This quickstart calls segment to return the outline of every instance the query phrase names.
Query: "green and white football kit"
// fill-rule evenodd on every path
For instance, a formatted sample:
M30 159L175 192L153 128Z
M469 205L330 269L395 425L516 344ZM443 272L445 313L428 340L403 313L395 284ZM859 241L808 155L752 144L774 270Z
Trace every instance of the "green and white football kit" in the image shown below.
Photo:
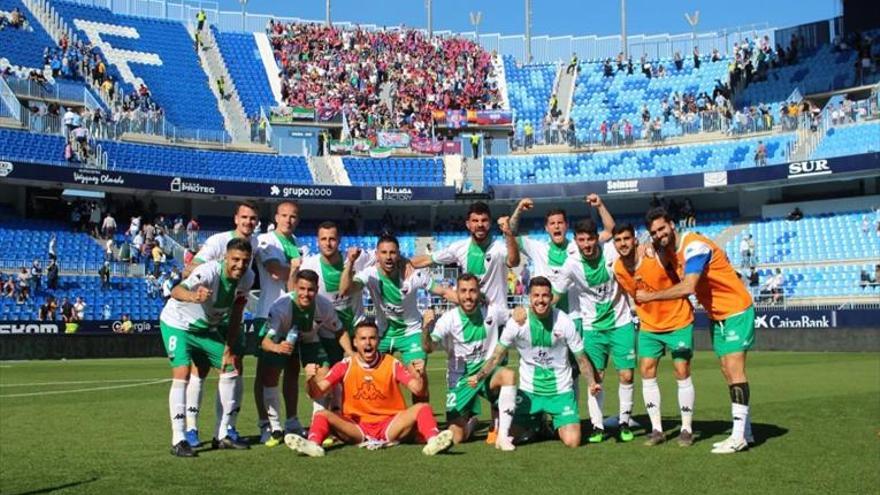
M561 285L562 268L568 258L576 258L580 256L576 243L567 239L564 244L558 245L552 242L539 241L526 236L518 236L517 241L521 251L530 261L533 267L531 277L543 276L549 279L554 286ZM572 307L576 307L576 292L571 288L565 296L560 298L555 307L569 314Z
M505 323L508 317L507 306L507 275L509 269L507 265L507 247L503 239L491 241L484 246L476 243L470 238L454 242L445 248L432 254L432 263L442 265L457 264L462 271L475 275L479 279L480 289L491 307L502 318L501 323Z

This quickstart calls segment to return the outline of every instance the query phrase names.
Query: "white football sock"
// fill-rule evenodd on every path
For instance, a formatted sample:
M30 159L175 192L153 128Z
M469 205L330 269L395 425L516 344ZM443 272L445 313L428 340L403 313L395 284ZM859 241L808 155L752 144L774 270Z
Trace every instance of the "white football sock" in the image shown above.
M750 411L749 413L746 417L744 433L745 434L745 438L748 439L753 438L752 425Z
M591 423L595 429L604 429L603 424L603 414L602 409L604 402L604 389L596 395L590 394L587 395L587 402Z
M279 388L277 385L273 387L263 387L263 399L267 413L269 426L273 432L282 430L280 419L280 407Z
M498 401L499 417L497 433L499 438L505 438L509 437L509 433L515 411L516 403L516 394L517 390L516 386L501 386Z
M185 439L186 409L186 380L173 379L171 385L169 395L169 411L171 420L172 434L172 445L176 445Z
M230 428L235 428L237 423L242 403L244 386L243 380L243 376L238 374L236 379L234 391L234 398L236 406L228 422Z
M618 389L619 401L619 424L624 425L625 423L627 426L632 416L633 404L634 387L633 383L626 384L621 382Z
M221 373L218 386L218 397L222 406L221 419L215 432L215 438L221 440L226 437L230 418L234 416L237 405L235 401L235 388L237 372L233 372Z
M198 429L198 420L203 393L203 385L204 379L197 375L191 374L186 389L186 430Z
M732 403L732 409L733 423L731 436L738 439L744 439L745 433L745 426L749 413L749 406L736 403Z
M652 430L658 431L662 431L661 408L661 400L660 390L656 378L643 378L643 396L647 412L649 416L652 426Z
M678 401L680 409L682 424L681 429L686 431L693 432L692 425L692 421L694 412L695 396L695 389L693 385L691 377L681 380L677 380L678 386Z

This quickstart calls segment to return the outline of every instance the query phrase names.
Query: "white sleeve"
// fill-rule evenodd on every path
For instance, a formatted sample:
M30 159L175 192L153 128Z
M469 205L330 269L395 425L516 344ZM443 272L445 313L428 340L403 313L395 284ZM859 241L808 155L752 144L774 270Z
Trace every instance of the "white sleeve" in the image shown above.
M603 253L606 263L613 264L619 258L619 254L613 244L613 241L610 240L602 244Z
M432 262L435 264L445 265L458 263L457 249L460 242L456 242L439 251L434 252L431 256Z
M196 255L194 259L195 260L201 263L205 263L209 261L219 260L224 257L219 244L212 235L204 244Z
M415 279L413 289L418 289L420 288L429 291L434 285L434 281L431 272L427 269L419 269L415 271L413 276Z
M563 326L562 333L569 349L573 354L582 353L584 352L584 346L582 338L577 331L571 319L566 316L558 316L560 315L564 315L561 311L557 317Z
M455 314L448 310L444 315L439 318L430 335L432 341L437 342L443 342L450 333L450 317L446 315Z
M358 272L362 271L376 263L376 257L374 248L368 250L363 250L358 258L355 262L353 268Z
M342 325L332 304L326 297L321 296L317 296L316 301L316 314L320 316L321 322L320 330L328 337L335 338L337 332L342 329Z
M507 324L502 332L498 343L506 348L514 347L518 338L521 327L512 319L507 322Z
M575 276L573 271L574 263L569 260L567 260L562 267L560 276L551 281L553 291L559 294L564 294L570 289L573 284L572 279Z
M282 335L286 335L290 328L291 322L291 304L290 297L286 294L282 294L270 307L266 322L266 332L265 337L269 338L275 342L279 342Z
M369 267L362 271L357 271L353 277L353 281L359 284L364 287L367 287L369 281L375 269L371 267Z
M237 295L247 295L251 288L253 287L255 279L255 275L253 271L248 267L240 280L237 289Z
M206 263L197 266L182 283L183 287L189 290L193 290L198 287L211 287L218 274L217 273L214 263Z
M271 260L278 260L278 261L286 264L286 260L282 251L264 235L261 235L258 239L257 247L255 253L255 258L259 264L265 266L266 263Z

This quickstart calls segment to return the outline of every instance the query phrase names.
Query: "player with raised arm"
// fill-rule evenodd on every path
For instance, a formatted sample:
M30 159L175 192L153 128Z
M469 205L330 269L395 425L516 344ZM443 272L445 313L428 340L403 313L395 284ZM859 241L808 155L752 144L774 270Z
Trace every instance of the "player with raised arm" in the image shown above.
M411 262L416 269L435 265L457 264L462 272L474 274L479 280L481 291L489 305L500 314L504 314L502 324L507 320L507 277L508 269L518 266L520 262L519 249L516 238L506 217L499 218L498 223L502 230L504 240L493 240L490 233L492 225L491 213L487 203L477 202L471 205L466 216L466 227L470 234L469 238L457 241L431 255L423 255L414 257Z
M356 354L334 365L326 376L319 376L314 365L305 366L310 397L317 399L332 390L336 384L341 384L344 396L342 414L327 410L315 412L307 439L295 434L287 434L284 441L291 449L312 457L324 456L324 449L320 446L331 432L346 443L364 445L370 448L378 448L404 441L424 442L423 455L434 455L449 449L453 443L453 434L450 430L439 431L429 403L418 403L407 407L399 387L404 386L415 396L423 395L425 384L418 373L414 373L391 355L379 352L379 327L371 320L364 320L357 323L354 340Z
M423 328L423 344L426 351L430 353L436 345L441 345L448 351L446 416L455 444L466 441L472 432L469 423L470 418L478 416L481 410L478 396L482 396L492 403L497 401L501 414L495 446L500 450L511 451L515 448L509 436L509 431L515 406L516 395L515 376L512 370L505 368L495 368L490 375L471 386L469 379L483 368L491 352L495 349L498 338L498 328L502 318L489 308L480 305L479 281L474 274L463 273L458 276L455 290L459 307L445 312L437 321L433 322L433 310L425 311L425 324Z
M216 368L220 373L218 389L222 410L215 430L214 447L225 449L248 449L248 444L229 435L228 424L238 407L234 392L238 375L233 348L238 340L247 294L254 282L254 275L250 268L252 249L250 243L243 239L232 239L227 244L223 261L209 261L194 269L187 278L175 287L160 316L160 326L165 348L172 368L172 382L169 398L169 405L172 428L172 454L181 457L191 457L196 455L185 436L186 383L190 377L190 367L194 362L201 368Z
M553 424L562 442L569 447L579 447L581 440L580 420L573 388L572 370L568 357L569 352L573 353L581 374L585 376L591 395L599 393L602 389L595 371L584 353L583 341L570 318L563 312L552 307L553 295L551 282L546 277L533 277L529 285L529 308L525 322L520 323L514 319L509 320L502 333L498 344L484 367L468 379L473 388L492 374L510 348L516 348L519 354L519 382L512 431L514 438L537 428L544 414L551 416Z
M677 233L672 217L662 208L655 208L647 211L646 224L658 255L665 266L675 266L680 282L669 288L657 291L642 289L637 291L636 298L639 302L685 298L693 294L708 313L714 351L720 360L721 369L729 388L733 421L732 433L729 438L714 445L712 453L725 454L738 452L747 449L750 438L749 403L750 390L746 374L746 354L754 343L754 308L750 294L731 265L725 252L711 240L695 232Z
M422 346L421 337L422 317L418 307L418 290L422 289L437 295L450 297L451 290L435 284L428 269L416 269L407 277L401 267L398 239L393 236L385 234L378 238L376 250L376 263L354 274L354 267L362 253L360 249L350 247L340 281L339 293L346 297L352 290L366 289L376 309L376 323L380 331L379 352L391 354L400 352L402 362L407 366L411 365L427 385L427 377L424 370L427 356ZM426 385L422 391L424 395L415 398L428 401L428 389Z
M284 201L276 205L274 218L275 230L257 236L257 246L254 257L260 281L260 294L255 313L254 328L259 333L264 326L270 308L275 301L289 290L293 290L296 275L302 261L300 249L294 232L299 222L299 205L291 201ZM266 393L263 387L264 381L277 382L277 377L273 380L264 377L266 370L261 359L262 349L258 344L256 350L257 361L256 378L254 382L254 397L258 415L258 428L261 434L260 442L272 446L279 444L282 436L276 435L273 439L267 410L263 401ZM299 362L295 359L285 360L287 367L284 371L283 394L287 411L293 411L293 416L288 418L285 428L289 431L303 432L303 428L296 415L298 399L297 381L299 372Z
M597 370L601 384L610 357L618 373L619 421L618 438L624 442L632 441L634 437L630 429L633 403L633 371L636 364L635 345L636 335L628 300L614 277L613 264L617 258L617 253L609 239L615 222L597 195L590 195L587 200L598 209L605 229L600 234L596 222L590 218L579 221L575 227L575 241L579 250L578 257L568 259L561 270L558 285L554 287L557 298L573 290L577 295L576 309L572 313L576 327L581 333L585 346L584 350L591 363ZM603 414L604 392L589 396L587 401L590 418L593 429L588 441L592 443L602 442L605 437Z
M281 371L295 369L297 373L290 376L296 381L300 365L317 367L317 376L324 376L329 369L329 359L318 335L336 339L346 355L352 354L349 335L338 318L332 304L327 298L318 295L319 275L312 270L302 269L295 276L293 289L289 293L281 295L269 309L268 318L260 333L261 363L263 372L259 378L262 382L265 403L272 432L270 440L265 443L271 448L283 439L280 420L280 406L278 382ZM295 400L288 396L289 393L298 394L298 387L284 388L285 404L296 404ZM287 407L287 426L296 416L297 410ZM287 431L300 434L302 430ZM291 361L297 362L293 367Z
M240 238L250 243L252 254L257 252L257 239L252 235L259 220L259 207L251 201L237 202L234 218L235 230L214 234L207 239L190 264L185 267L183 277L186 278L199 265L212 261L220 261L224 259L228 243L233 239ZM198 418L201 408L203 384L210 368L193 366L186 390L187 440L194 449L200 444L198 433ZM238 340L233 348L238 375L235 391L237 408L228 423L230 437L238 440L240 436L236 428L236 424L243 397L243 357L245 353L245 333L240 331ZM222 407L218 394L215 404L215 412L219 423Z
M635 302L635 307L640 323L638 338L639 365L643 388L643 397L652 426L651 432L645 444L649 446L658 445L666 440L661 419L661 395L657 380L657 369L660 358L669 350L673 361L673 373L678 383L678 401L682 424L677 443L684 447L692 446L694 440L692 422L694 412L695 390L691 377L690 362L693 356L693 308L688 298ZM664 266L654 253L650 246L640 247L632 224L616 225L613 232L615 247L620 257L614 264L614 273L621 287L633 298L640 289L659 291L674 286L677 279L675 266Z

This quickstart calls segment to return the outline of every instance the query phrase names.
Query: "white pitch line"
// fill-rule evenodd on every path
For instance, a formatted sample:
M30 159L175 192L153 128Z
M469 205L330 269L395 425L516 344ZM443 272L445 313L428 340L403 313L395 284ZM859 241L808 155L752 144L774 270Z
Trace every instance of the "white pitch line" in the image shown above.
M15 394L0 395L0 399L9 398L39 396L86 392L118 389L142 386L164 383L171 381L169 378L155 381L121 385L102 387L96 387L70 390L50 391Z
M103 380L77 381L40 382L34 383L22 383L0 384L0 388L7 387L43 386L77 385L103 383L122 383L145 382L157 380L159 378L142 378L140 379L125 379Z

